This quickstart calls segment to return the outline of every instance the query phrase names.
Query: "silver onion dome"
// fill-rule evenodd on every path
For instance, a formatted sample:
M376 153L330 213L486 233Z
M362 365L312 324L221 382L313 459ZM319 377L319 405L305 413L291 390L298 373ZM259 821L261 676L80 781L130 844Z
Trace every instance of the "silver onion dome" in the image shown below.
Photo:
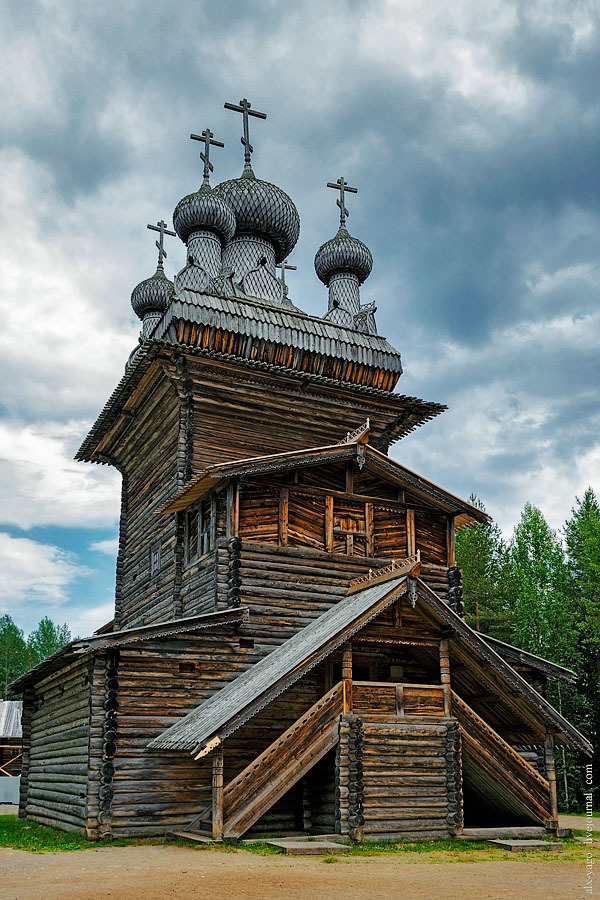
M131 297L131 304L136 315L141 319L150 312L164 312L169 305L174 287L173 282L166 277L160 265L155 274L150 278L143 281L134 288Z
M263 236L270 240L275 248L276 262L280 262L290 254L298 239L300 228L300 222L297 209L290 197L281 189L275 185L256 178L251 171L245 171L240 178L226 181L215 187L214 192L226 202L236 217L236 234L247 233Z
M217 233L223 245L227 243L235 232L236 223L234 215L229 205L207 184L203 184L198 191L182 198L177 205L173 214L174 227L181 240L185 243L193 232L201 230L209 230Z
M355 274L359 280L360 285L364 282L371 272L373 264L372 254L366 245L358 239L351 236L346 228L342 226L335 237L324 243L317 251L314 262L316 275L327 286L331 277L334 273L347 272Z

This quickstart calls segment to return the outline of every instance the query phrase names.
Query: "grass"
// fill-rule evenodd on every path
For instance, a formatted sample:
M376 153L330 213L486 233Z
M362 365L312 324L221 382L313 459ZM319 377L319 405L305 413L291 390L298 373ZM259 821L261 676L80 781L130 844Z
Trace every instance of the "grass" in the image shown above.
M443 840L406 843L394 841L383 841L353 845L343 854L329 854L322 860L327 863L350 861L368 857L393 855L402 863L429 862L427 863L498 861L503 860L547 860L561 861L582 859L588 848L574 840L562 840L566 848L561 852L514 853L491 847L482 841L464 841ZM37 853L133 846L177 846L207 852L233 852L246 851L265 856L279 855L285 853L282 849L268 846L264 839L241 845L227 842L216 844L194 844L183 839L162 837L150 838L119 838L96 841L90 841L81 836L38 824L30 820L17 819L14 815L0 816L0 847L8 847ZM593 849L594 856L600 857L600 850Z

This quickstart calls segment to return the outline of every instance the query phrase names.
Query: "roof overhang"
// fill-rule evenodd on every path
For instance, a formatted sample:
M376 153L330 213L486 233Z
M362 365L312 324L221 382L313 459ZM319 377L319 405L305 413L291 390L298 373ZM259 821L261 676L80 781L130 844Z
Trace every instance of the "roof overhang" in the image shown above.
M71 662L88 654L156 638L162 638L183 633L190 633L207 628L241 624L249 615L249 609L241 606L232 609L189 617L106 633L96 634L88 638L73 641L61 648L14 681L9 687L16 693L46 677Z
M484 511L413 472L383 453L358 439L350 442L316 448L237 460L204 468L157 511L160 514L182 511L216 487L232 478L279 472L355 459L360 467L379 475L384 480L409 489L426 502L433 503L448 513L460 519L463 525L482 523L489 524L492 520Z

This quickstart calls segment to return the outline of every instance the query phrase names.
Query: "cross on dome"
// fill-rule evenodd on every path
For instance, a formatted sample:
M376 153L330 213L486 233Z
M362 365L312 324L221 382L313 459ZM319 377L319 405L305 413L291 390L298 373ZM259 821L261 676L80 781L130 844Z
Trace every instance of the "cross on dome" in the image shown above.
M204 172L203 183L209 186L209 174L214 171L214 167L210 161L210 145L214 146L224 148L224 143L214 139L214 134L207 128L202 131L200 135L194 134L190 134L190 139L196 140L204 143L204 151L200 153L200 157L204 164Z
M288 265L287 259L283 259L283 260L275 266L281 270L281 282L286 286L285 276L285 271L290 270L296 271L297 267L293 265Z
M263 119L267 119L267 114L251 109L251 104L245 97L236 105L226 102L224 108L242 113L243 117L243 129L244 133L241 142L244 146L244 173L252 174L251 161L251 155L253 151L253 147L250 142L249 135L249 124L248 117L252 116Z
M158 260L158 269L163 271L163 258L167 258L167 253L164 247L164 235L176 236L176 233L167 229L165 221L160 220L156 226L148 224L147 228L154 231L158 231L160 236L155 244L159 251Z
M327 183L327 187L335 189L339 191L340 197L335 201L340 210L340 228L344 228L346 219L350 214L345 205L345 192L358 193L358 189L350 186L345 181L343 175L334 183Z

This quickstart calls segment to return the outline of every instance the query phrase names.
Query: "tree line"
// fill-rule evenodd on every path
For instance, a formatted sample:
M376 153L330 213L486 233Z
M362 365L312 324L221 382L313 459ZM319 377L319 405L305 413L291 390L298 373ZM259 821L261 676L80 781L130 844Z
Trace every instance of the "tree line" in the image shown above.
M42 618L37 627L25 638L24 632L17 627L10 615L6 614L0 617L0 699L14 699L9 689L10 683L34 666L72 640L70 630L66 624L57 625L47 617Z
M465 619L475 629L573 670L578 678L574 685L552 679L548 680L548 700L598 748L600 735L600 505L591 487L576 502L560 534L551 529L539 508L527 503L509 541L504 540L496 524L476 526L459 530L456 536L456 562L463 572ZM583 804L585 756L577 752L560 750L556 758L559 799L562 809L580 809ZM483 504L473 495L470 500L483 510Z

